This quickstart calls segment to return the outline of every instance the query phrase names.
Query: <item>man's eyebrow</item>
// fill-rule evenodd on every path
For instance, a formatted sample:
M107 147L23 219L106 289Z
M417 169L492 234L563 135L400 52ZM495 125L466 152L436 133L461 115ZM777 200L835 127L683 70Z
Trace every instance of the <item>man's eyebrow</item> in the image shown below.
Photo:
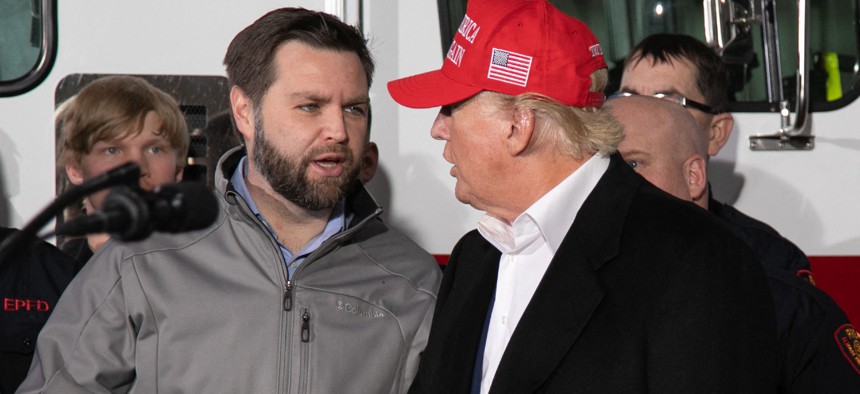
M361 105L369 105L370 103L370 98L366 96L365 97L361 97L350 100L348 100L346 105L350 106Z
M657 90L655 93L669 94L681 96L686 96L674 88L668 88L670 89L665 89Z
M299 91L301 92L294 92L290 94L290 98L301 100L306 100L314 102L322 102L322 103L330 101L330 98L324 95L319 93L313 92Z
M316 103L327 103L331 101L331 97L330 96L315 92L309 92L305 91L303 92L295 92L290 94L291 98L299 100L307 100ZM370 101L369 96L361 96L346 101L346 106L361 105L369 105Z

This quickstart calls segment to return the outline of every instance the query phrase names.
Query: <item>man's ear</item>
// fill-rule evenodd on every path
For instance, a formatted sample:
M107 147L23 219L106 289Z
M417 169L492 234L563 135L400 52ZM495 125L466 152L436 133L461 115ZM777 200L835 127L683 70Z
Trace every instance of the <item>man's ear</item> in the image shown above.
M691 198L695 203L699 204L703 198L707 198L706 192L707 188L707 177L706 160L701 156L697 154L692 156L684 162L684 175L689 194Z
M250 141L254 133L254 126L253 107L249 97L237 86L232 86L230 93L230 99L232 111L237 129L245 141Z
M535 117L534 112L528 109L515 109L513 119L509 132L506 138L508 150L511 156L517 156L523 154L529 147L535 128Z
M361 160L362 164L359 177L362 183L367 183L373 178L378 168L378 158L379 154L377 145L373 142L367 142L364 149Z
M711 120L710 125L708 147L708 156L716 156L729 139L729 138L733 128L733 118L731 114L723 112L725 113L716 114Z
M84 177L81 169L78 163L68 163L64 166L66 173L67 177L71 183L75 185L81 185L84 181Z

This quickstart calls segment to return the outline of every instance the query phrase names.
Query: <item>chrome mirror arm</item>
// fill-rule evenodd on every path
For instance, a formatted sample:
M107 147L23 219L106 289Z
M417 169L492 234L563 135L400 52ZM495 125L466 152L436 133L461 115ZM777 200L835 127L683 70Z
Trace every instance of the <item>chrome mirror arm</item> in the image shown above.
M785 99L780 100L780 128L776 134L750 136L750 150L810 150L814 148L814 137L811 133L811 126L809 98L809 80L810 58L808 42L810 5L807 0L798 0L798 51L795 120L792 126L790 117L789 104ZM776 45L775 36L771 44Z

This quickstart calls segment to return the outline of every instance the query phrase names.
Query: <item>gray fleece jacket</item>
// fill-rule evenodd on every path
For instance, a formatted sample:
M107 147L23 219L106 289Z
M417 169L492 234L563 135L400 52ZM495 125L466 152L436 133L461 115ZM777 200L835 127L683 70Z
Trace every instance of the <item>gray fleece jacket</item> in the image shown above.
M222 210L215 224L203 230L177 234L156 234L143 241L132 243L110 242L90 261L67 288L38 339L36 354L28 376L18 392L78 393L83 392L180 393L405 393L417 370L419 355L426 343L441 273L433 257L405 236L385 226L379 218L380 210L362 186L347 198L347 210L354 215L348 229L332 237L306 259L290 279L275 240L227 181L244 153L236 150L226 153L219 164L217 190Z

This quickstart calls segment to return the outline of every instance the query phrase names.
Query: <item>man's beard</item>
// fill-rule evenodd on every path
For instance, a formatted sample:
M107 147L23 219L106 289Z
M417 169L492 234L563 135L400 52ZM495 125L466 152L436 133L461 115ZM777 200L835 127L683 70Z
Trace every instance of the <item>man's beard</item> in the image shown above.
M361 168L361 161L356 161L352 152L348 147L339 144L332 147L320 147L309 150L304 156L298 157L282 154L265 138L262 128L262 119L257 115L255 123L255 137L253 162L257 168L275 192L302 208L310 210L320 210L333 208L346 194L357 181ZM308 179L308 169L314 158L321 154L330 152L342 154L344 170L338 177L326 177L316 180Z

